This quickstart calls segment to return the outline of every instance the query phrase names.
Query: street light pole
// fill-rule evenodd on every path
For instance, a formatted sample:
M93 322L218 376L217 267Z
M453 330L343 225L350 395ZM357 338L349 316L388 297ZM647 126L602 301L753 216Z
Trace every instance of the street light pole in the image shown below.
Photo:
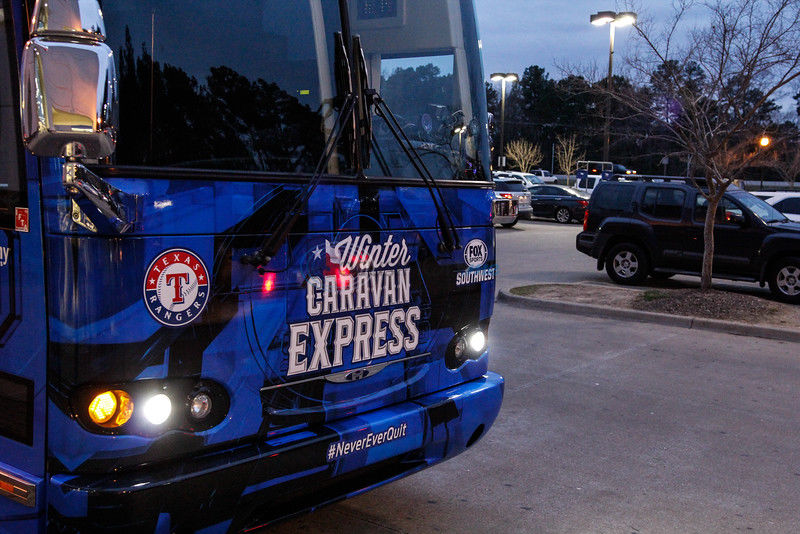
M498 166L504 169L505 167L504 137L504 130L506 107L506 80L504 77L501 83L502 88L501 93L502 93L501 102L501 128L500 149L500 153L499 155L502 163Z
M519 79L517 74L513 73L495 73L490 76L492 81L501 81L501 123L500 146L498 161L498 168L505 168L504 137L504 128L506 104L506 91L507 83L511 82L512 83Z
M610 131L611 109L612 102L611 93L613 86L613 61L615 42L615 31L617 26L623 27L635 24L637 20L637 14L632 12L624 12L618 13L611 11L602 11L590 16L590 23L595 26L610 25L610 40L609 63L607 81L607 94L605 110L604 133L603 160L610 161Z
M613 63L615 36L615 31L616 25L612 22L610 25L610 46L607 85L606 114L604 128L604 138L603 161L610 161L610 132L611 106L612 104L611 93L613 86Z

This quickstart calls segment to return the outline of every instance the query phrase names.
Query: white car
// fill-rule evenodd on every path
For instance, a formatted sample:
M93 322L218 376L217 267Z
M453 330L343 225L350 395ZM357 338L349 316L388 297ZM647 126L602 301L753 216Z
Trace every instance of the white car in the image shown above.
M493 178L497 180L521 180L526 189L535 185L539 185L545 183L539 178L532 174L513 171L495 171L493 174Z
M750 193L760 198L780 211L790 220L800 222L800 191L787 191L767 192L760 191Z
M535 169L529 173L541 179L543 183L548 183L548 184L557 182L557 178L552 175L550 171L539 169Z

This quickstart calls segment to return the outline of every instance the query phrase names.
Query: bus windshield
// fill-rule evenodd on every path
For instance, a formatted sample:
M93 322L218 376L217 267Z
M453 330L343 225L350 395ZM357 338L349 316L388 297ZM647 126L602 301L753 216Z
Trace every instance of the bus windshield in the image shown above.
M338 0L248 0L165 2L154 0L122 0L102 3L109 43L119 64L120 132L115 164L311 174L321 157L325 140L335 125L334 33L342 30ZM486 123L486 105L472 0L362 0L350 3L348 14L353 35L361 35L371 86L380 92L435 179L488 179L489 159L488 131L479 125ZM372 165L368 176L417 177L417 173L382 121L375 119ZM339 173L339 162L334 158L328 173Z

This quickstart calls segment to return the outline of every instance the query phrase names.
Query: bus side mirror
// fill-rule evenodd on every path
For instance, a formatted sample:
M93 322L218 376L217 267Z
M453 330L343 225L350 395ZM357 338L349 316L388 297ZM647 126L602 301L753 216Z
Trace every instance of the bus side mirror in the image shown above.
M27 148L35 155L47 157L64 157L97 159L111 156L116 148L117 128L117 78L112 50L104 43L105 30L98 0L62 0L56 1L36 0L31 26L31 39L25 44L21 69L21 104L23 140Z

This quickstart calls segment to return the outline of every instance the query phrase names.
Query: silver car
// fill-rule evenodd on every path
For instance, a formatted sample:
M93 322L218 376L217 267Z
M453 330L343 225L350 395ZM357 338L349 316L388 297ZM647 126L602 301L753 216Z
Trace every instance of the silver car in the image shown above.
M492 204L492 220L493 224L499 224L507 228L513 227L517 223L518 217L518 203L516 199L511 199L502 197L499 192L495 191Z
M514 199L518 201L518 214L519 218L532 219L533 213L531 203L531 196L529 192L522 181L517 179L499 178L494 180L495 188L495 193L500 195L501 198Z

